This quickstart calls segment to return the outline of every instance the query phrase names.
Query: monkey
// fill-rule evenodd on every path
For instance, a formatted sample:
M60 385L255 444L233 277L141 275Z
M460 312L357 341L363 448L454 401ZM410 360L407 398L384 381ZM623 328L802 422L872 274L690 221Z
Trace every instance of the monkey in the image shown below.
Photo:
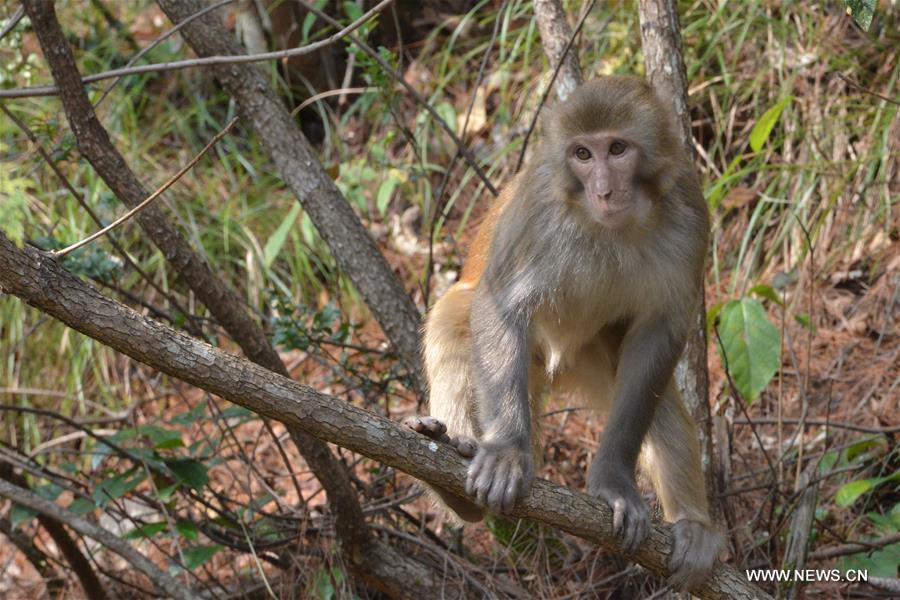
M712 569L722 541L709 516L695 426L674 385L673 372L699 308L709 229L709 214L691 162L676 133L673 116L642 78L610 76L587 82L542 116L542 137L529 160L490 208L478 230L459 279L436 303L425 320L424 355L429 387L430 416L407 418L407 425L419 432L452 444L469 459L465 498L437 488L441 500L463 521L480 521L488 511L504 512L529 490L540 455L540 401L544 391L565 392L609 414L587 477L587 493L604 501L612 508L614 530L627 552L634 553L650 532L650 513L637 488L635 474L639 461L654 485L666 519L674 523L674 547L669 562L671 584L684 588L702 581Z

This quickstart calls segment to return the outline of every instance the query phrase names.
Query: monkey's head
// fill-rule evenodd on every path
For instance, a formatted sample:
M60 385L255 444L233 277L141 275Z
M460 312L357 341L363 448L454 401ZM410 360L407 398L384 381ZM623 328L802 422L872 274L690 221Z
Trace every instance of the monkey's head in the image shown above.
M651 218L655 202L662 202L673 183L677 166L683 153L674 131L671 116L646 82L636 77L606 77L585 83L549 113L544 121L545 131L541 153L543 161L557 165L556 173L565 179L563 183L572 201L591 219L603 227L617 229L644 222Z

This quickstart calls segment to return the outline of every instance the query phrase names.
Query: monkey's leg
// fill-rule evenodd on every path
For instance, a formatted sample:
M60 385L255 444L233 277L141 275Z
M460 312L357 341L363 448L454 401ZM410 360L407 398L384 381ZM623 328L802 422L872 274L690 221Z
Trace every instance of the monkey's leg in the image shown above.
M474 395L471 385L471 335L469 318L473 289L466 284L455 284L433 307L426 322L424 343L425 349L425 363L430 389L429 399L430 417L417 417L407 420L407 426L434 439L451 443L464 456L470 458L475 455L477 447L475 442L476 428L473 417ZM433 488L443 502L465 521L478 522L484 517L484 510L472 502L439 488Z
M668 565L672 574L669 581L674 586L684 588L701 582L708 576L722 545L722 538L712 525L707 502L704 480L700 464L698 438L694 422L682 402L674 386L671 382L658 406L655 417L648 434L647 443L641 458L642 467L652 480L657 491L666 519L674 523L675 544Z

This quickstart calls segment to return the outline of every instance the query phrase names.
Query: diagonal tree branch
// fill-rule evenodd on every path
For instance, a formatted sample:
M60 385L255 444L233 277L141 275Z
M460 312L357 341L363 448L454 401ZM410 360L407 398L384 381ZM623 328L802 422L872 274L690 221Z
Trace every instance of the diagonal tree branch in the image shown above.
M285 182L310 216L340 268L354 284L416 381L418 389L424 389L424 380L421 375L419 338L420 318L418 310L396 275L369 235L350 205L322 167L316 154L261 70L251 63L212 67L216 78L236 102ZM182 36L199 56L243 54L243 50L224 29L217 15L213 13L193 21L182 29ZM197 0L160 0L159 4L173 23L178 23L199 11L204 5Z
M326 395L193 338L147 318L110 299L64 270L53 258L31 247L20 249L0 233L0 290L14 295L81 332L141 362L265 416L278 419L324 441L330 441L404 471L424 481L464 496L466 461L448 445L439 444L385 418ZM539 479L528 496L518 501L510 516L534 519L618 552L618 542L612 534L611 510L601 500ZM719 563L708 580L691 591L698 597L712 599L758 599L771 597L750 583L734 568ZM663 577L673 541L670 525L655 524L649 538L634 555L627 556Z

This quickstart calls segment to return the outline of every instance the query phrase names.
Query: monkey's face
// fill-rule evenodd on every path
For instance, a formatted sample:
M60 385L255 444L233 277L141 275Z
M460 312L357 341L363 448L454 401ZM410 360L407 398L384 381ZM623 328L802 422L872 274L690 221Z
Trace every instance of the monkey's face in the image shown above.
M574 136L566 149L566 161L574 176L581 184L582 197L578 199L588 216L603 227L618 229L645 219L650 208L648 198L639 192L637 181L640 153L639 149L635 144L613 132L599 132Z

